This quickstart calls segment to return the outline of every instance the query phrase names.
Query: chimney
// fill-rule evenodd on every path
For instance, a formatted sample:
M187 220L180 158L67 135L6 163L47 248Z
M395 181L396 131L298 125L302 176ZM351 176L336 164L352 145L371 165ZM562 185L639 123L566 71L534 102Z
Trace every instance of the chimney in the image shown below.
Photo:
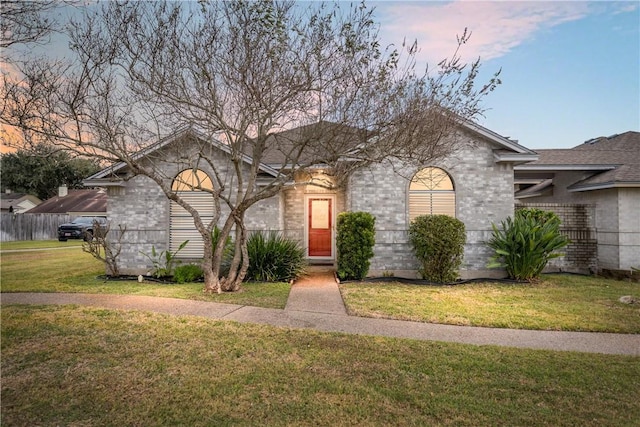
M68 190L66 184L61 185L58 190L58 195L59 197L63 197L67 196L68 192Z

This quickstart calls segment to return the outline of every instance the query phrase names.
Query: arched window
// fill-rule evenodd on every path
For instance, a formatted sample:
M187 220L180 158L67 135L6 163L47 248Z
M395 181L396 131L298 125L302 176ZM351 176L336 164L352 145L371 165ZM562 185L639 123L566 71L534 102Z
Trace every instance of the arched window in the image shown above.
M455 192L452 179L444 170L434 167L427 167L417 172L411 181L409 188L409 218L411 222L416 217L422 215L428 215L443 214L455 217Z
M175 178L172 185L172 190L180 192L183 191L197 191L201 189L213 189L213 185L211 179L204 171L197 169L189 169L181 172Z
M212 194L201 189L213 189L213 184L210 178L204 171L197 169L189 169L183 171L176 176L172 184L172 190L177 192L184 201L197 210L205 224L213 219L214 211L214 204ZM169 240L171 252L175 252L184 241L190 240L186 247L178 253L180 258L202 258L204 245L200 234L196 228L191 214L176 202L170 201L170 227Z

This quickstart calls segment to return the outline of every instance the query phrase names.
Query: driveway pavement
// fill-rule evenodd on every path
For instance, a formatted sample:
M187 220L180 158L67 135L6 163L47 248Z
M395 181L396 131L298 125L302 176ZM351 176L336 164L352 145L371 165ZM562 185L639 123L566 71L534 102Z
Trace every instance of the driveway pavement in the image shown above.
M640 356L640 334L623 334L555 331L537 331L459 326L348 316L337 285L331 273L316 271L310 277L304 278L293 285L285 310L178 299L128 295L61 293L0 293L1 304L73 304L114 309L142 310L175 315L189 315L248 323L264 324L290 328L306 328L320 331L452 342L479 345L495 345L522 348Z

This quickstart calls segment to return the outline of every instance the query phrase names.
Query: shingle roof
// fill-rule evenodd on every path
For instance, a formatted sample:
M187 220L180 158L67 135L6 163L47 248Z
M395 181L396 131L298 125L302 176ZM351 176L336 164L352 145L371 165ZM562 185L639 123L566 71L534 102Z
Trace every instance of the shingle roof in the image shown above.
M343 124L323 121L320 122L284 131L271 136L267 144L270 149L263 154L262 161L275 167L282 167L295 156L294 148L300 148L300 141L308 143L305 147L299 162L304 163L314 159L333 158L351 148L355 148L370 136L365 130ZM519 154L528 161L535 156L534 152L519 144L515 141L504 137L476 123L468 121L460 121L459 123L463 128L482 136L493 142L499 148L493 151L498 157L502 156L506 159L510 155Z
M262 153L260 167L262 173L278 176L278 169L285 167L295 158L296 164L325 159L333 159L337 153L344 153L345 148L355 147L366 138L366 131L351 126L325 121L319 122L284 131L271 136L266 150ZM537 156L535 152L476 123L462 120L460 125L468 130L486 138L498 147L494 152L503 161L529 161ZM207 141L222 150L228 152L229 148L224 144L191 127L185 127L142 150L133 155L134 159L143 157L179 139L191 136ZM83 183L87 186L102 186L119 185L120 180L113 177L119 172L126 169L126 164L122 162L110 166L85 179ZM299 149L301 140L308 142L298 158L295 149ZM244 156L246 163L252 163L250 146ZM522 155L522 158L509 158L513 154Z
M571 149L554 149L536 150L541 157L536 161L515 168L519 170L533 171L538 170L577 170L594 171L595 174L586 179L572 185L570 189L587 189L591 187L640 185L640 132L629 131L624 133L606 137L595 138L577 146Z
M277 167L283 167L295 160L296 163L307 163L311 161L324 158L333 158L351 148L355 147L364 140L365 131L354 127L330 122L322 121L273 134L268 139L266 144L268 148L262 155L262 162Z
M2 210L8 210L10 206L15 205L25 200L30 200L37 205L41 200L35 196L29 194L21 193L0 193L0 205Z
M79 213L86 212L84 213L106 212L107 204L107 195L104 190L86 189L69 190L67 195L62 197L56 196L49 199L37 206L29 210L28 213L68 213L70 212Z

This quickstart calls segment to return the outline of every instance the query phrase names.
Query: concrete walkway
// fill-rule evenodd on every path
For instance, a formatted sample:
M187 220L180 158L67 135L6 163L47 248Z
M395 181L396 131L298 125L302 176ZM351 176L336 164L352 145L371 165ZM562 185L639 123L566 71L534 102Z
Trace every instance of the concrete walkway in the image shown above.
M293 328L307 328L320 331L382 336L451 342L479 345L495 345L522 348L640 356L640 334L626 334L521 330L444 325L383 319L355 317L347 315L338 287L329 271L313 271L311 276L300 280L292 286L288 302L284 310L168 298L127 295L51 293L0 293L1 304L73 304L116 309L144 310L175 315L190 315L249 323L254 323Z
M322 268L312 268L307 276L301 278L294 283L290 292L285 311L290 312L298 311L305 312L330 314L347 316L347 312L337 284L334 275L334 271Z

